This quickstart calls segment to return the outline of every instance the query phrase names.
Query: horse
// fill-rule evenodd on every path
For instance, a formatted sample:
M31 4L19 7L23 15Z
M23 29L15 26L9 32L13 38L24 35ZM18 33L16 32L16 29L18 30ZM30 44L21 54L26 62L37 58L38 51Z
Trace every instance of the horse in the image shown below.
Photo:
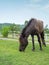
M46 47L44 36L44 30L43 21L42 20L38 20L34 18L31 18L28 23L23 29L20 35L19 40L20 44L19 49L19 51L25 51L26 46L27 48L28 42L28 38L30 34L32 38L32 42L33 46L32 50L35 50L34 39L34 35L36 35L37 36L40 48L40 50L42 50L42 43L43 43L44 46ZM41 44L41 39L42 41L42 42Z

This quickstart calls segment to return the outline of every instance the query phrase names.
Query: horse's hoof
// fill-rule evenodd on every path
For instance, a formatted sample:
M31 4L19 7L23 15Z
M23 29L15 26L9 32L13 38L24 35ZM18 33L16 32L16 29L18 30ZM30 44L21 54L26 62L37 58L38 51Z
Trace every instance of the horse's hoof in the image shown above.
M45 47L47 46L45 45L44 45Z
M39 49L42 51L44 49Z
M35 51L35 49L32 49L32 51Z

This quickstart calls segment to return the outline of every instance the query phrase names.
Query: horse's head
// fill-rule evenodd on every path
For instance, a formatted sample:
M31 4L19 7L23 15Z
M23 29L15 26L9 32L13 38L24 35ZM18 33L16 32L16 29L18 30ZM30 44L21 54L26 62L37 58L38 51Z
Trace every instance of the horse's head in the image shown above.
M28 45L28 41L27 40L25 36L24 38L21 34L19 40L20 44L19 51L24 51L27 45Z

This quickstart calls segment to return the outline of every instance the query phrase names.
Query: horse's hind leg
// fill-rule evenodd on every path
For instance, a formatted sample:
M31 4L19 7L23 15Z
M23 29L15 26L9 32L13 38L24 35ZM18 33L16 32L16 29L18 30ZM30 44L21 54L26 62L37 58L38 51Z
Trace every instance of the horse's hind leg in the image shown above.
M41 37L43 45L46 47L44 36L44 30L41 34Z

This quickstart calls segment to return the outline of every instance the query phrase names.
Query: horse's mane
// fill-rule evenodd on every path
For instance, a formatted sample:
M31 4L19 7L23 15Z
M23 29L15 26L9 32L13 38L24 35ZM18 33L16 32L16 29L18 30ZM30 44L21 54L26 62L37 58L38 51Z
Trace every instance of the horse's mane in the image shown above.
M32 20L34 20L34 18L33 18L31 19L30 19L28 23L24 28L22 31L22 33L21 33L24 38L25 36L25 32L28 26L31 24Z

